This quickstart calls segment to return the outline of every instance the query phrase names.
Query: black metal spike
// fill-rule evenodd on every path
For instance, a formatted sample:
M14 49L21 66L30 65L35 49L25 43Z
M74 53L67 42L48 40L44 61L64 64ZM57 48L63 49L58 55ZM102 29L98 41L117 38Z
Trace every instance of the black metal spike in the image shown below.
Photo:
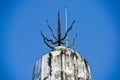
M54 47L49 44L48 42L50 42L52 44L57 44L57 46L61 46L61 44L65 44L67 40L68 41L69 40L68 36L68 32L72 29L73 25L75 22L75 20L73 21L71 25L67 30L65 33L64 37L62 39L61 36L61 30L60 17L60 11L58 11L58 37L55 36L54 32L49 23L48 20L46 20L48 27L50 30L52 34L52 36L58 41L54 41L50 39L49 39L46 37L44 35L41 30L41 34L43 38L45 44L49 47L53 49ZM75 44L77 36L77 32L71 44L70 44L66 47L69 48Z
M50 29L51 32L53 37L57 40L59 39L55 36L55 35L53 30L50 25L48 20L46 19L47 24L49 29Z
M58 46L62 45L61 44L61 31L60 18L60 11L58 11Z

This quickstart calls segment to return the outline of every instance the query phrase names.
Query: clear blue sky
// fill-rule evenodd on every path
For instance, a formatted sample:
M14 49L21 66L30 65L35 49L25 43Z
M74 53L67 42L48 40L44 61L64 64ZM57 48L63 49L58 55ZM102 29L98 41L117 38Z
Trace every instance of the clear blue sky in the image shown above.
M60 10L61 12L61 18L62 30L64 33L65 29L65 22L64 9L66 5L68 8L68 25L70 25L73 20L77 20L73 28L70 32L70 43L76 32L78 33L78 36L76 44L72 47L72 49L80 53L89 63L91 68L92 78L94 80L120 80L120 41L120 8L120 4L119 0L4 0L0 1L0 2L0 80L31 80L32 78L32 73L35 62L42 56L50 51L50 50L43 42L43 40L40 34L40 30L42 30L47 37L51 38L49 31L49 30L45 21L45 18L49 20L54 30L56 31L57 27L57 11Z

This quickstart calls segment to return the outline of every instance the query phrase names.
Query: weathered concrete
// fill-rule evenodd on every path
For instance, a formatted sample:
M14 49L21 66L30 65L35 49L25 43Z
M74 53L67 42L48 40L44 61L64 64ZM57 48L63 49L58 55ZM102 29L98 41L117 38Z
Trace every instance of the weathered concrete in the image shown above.
M33 79L31 80L91 80L91 77L90 70L89 66L87 62L81 55L74 51L68 48L62 47L64 46L58 46L60 47L55 47L54 50L47 54L42 57L42 59L38 60L35 65L33 73Z

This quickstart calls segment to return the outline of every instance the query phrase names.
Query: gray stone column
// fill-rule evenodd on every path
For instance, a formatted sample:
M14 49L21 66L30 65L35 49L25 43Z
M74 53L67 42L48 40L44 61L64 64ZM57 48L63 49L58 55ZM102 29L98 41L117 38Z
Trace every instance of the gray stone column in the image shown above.
M45 55L39 60L36 63L33 71L33 75L32 80L91 80L91 78L90 69L88 64L86 60L78 53L74 51L69 48L66 48L62 46L57 46L59 47L55 47L54 50L49 53Z

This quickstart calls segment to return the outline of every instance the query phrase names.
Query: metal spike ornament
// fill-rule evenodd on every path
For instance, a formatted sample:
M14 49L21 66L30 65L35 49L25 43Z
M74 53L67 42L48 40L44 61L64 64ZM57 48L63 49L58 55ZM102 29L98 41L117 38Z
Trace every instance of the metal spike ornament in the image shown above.
M52 34L53 38L55 38L56 41L54 42L53 40L49 39L46 37L44 35L41 30L41 34L43 38L44 42L48 47L52 48L52 52L51 50L48 54L45 54L42 58L37 61L34 67L33 73L32 80L91 80L91 76L90 69L88 62L81 56L82 55L76 52L69 48L75 43L77 37L77 33L74 39L73 38L73 42L66 47L61 46L61 45L66 43L68 36L68 32L72 29L73 25L75 22L74 20L71 25L66 31L64 37L61 38L61 32L60 15L60 11L58 11L58 36L56 37L53 30L50 25L48 21L49 20L46 20L48 27L50 30ZM57 44L57 46L55 47L52 46L48 43L50 42L52 44Z
M55 38L57 41L54 42L53 40L49 39L46 37L44 35L41 30L41 34L44 40L45 44L49 47L53 49L54 47L49 44L48 42L51 42L53 44L57 44L57 46L61 46L61 44L66 44L67 40L70 40L66 38L68 38L68 32L72 29L73 25L75 22L74 20L71 25L67 30L65 33L64 37L62 39L61 36L61 30L60 17L60 11L58 11L58 37L55 36L54 32L49 23L48 20L46 20L48 27L50 30L52 34L53 38ZM72 43L67 46L67 48L69 48L74 45L77 37L77 32L74 38Z

